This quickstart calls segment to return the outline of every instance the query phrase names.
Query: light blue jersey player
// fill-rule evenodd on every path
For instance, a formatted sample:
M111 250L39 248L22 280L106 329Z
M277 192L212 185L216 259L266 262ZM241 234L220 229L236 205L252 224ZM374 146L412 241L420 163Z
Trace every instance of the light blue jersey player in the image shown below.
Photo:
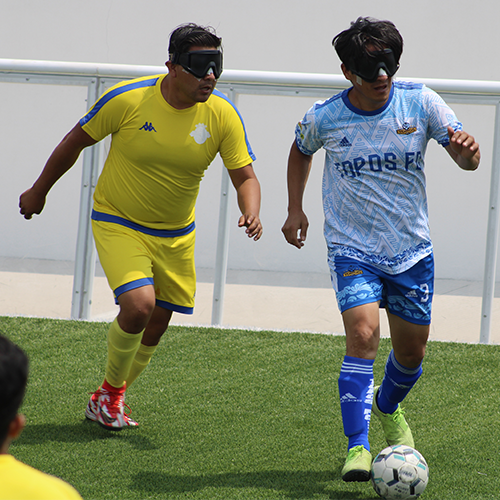
M397 274L407 270L432 251L429 229L425 186L424 157L428 141L432 138L445 147L449 144L447 127L451 126L455 130L462 130L462 125L439 95L422 85L395 81L384 106L370 113L357 108L349 101L349 89L324 102L315 104L296 127L296 145L303 154L312 155L321 148L325 148L326 156L323 179L323 200L325 219L325 237L332 256L343 255L371 264L390 274ZM390 211L391 217L385 216Z
M431 317L434 274L432 247L429 230L424 168L424 159L428 141L433 139L443 146L458 165L465 170L476 170L480 159L479 147L472 136L464 132L454 113L436 93L422 85L408 82L393 82L403 47L403 39L392 22L360 17L352 26L335 37L333 44L342 62L341 69L352 87L324 102L315 104L296 127L296 137L290 152L288 169L289 213L282 230L287 241L298 248L304 246L309 223L302 207L302 200L314 153L323 147L326 152L323 182L324 229L332 280L346 333L346 354L339 375L339 395L345 435L348 439L348 455L341 473L343 481L368 481L372 461L368 436L372 411L379 418L388 444L414 445L413 436L399 405L420 377ZM380 387L374 387L373 365L379 342L379 307L387 310L393 348L386 363L385 374Z

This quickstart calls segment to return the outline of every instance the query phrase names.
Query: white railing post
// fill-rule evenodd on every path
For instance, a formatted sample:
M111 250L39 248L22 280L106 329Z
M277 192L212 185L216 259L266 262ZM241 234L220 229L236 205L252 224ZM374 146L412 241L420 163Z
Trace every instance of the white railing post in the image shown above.
M222 170L220 200L218 232L213 293L212 314L211 324L215 326L222 325L225 286L227 273L227 268L229 248L230 222L231 211L230 202L232 198L232 189L229 175L225 166ZM228 90L228 97L236 106L237 95L233 87Z
M89 320L91 315L91 306L96 260L96 253L93 241L90 216L92 208L93 196L99 173L99 154L101 147L100 142L84 150L83 156L82 179L80 199L80 207L77 237L72 297L71 318ZM100 82L98 77L90 82L88 87L87 108L89 109L98 98L100 89Z
M494 139L490 191L488 220L485 259L485 269L484 274L481 318L480 335L480 343L488 344L490 342L491 322L492 308L495 288L496 266L498 246L500 216L499 212L500 210L500 102L496 104Z

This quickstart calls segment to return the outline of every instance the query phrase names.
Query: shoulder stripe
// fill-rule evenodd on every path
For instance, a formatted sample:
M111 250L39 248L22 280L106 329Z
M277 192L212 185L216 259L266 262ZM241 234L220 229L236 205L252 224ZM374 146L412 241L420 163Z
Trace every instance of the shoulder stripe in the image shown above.
M425 86L421 83L412 82L399 80L394 80L394 85L399 88L403 89L412 90L412 89L419 90L423 88Z
M151 86L155 86L158 80L158 76L154 78L137 81L118 87L103 95L95 104L92 108L85 116L81 118L79 124L82 126L89 122L100 110L105 104L118 95L122 94L129 91L137 89Z
M231 100L224 94L216 89L215 88L212 94L228 102L233 108L236 112L243 126L245 136L245 140L247 147L248 152L253 161L255 161L256 157L253 152L250 144L248 140L246 129L243 119L239 111Z
M314 108L316 109L320 109L323 107L327 106L331 103L341 98L345 92L347 95L347 88L346 90L337 94L336 94L329 98L324 101L319 101L314 104Z

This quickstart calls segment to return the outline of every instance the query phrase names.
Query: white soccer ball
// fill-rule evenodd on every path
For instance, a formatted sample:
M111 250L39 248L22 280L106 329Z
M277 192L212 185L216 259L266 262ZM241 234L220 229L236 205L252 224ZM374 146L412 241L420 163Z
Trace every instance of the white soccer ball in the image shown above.
M387 500L406 500L418 498L424 491L427 485L429 476L428 466L423 456L416 450L408 446L400 445L387 447L380 452L373 461L371 473L371 482L376 492L383 498Z

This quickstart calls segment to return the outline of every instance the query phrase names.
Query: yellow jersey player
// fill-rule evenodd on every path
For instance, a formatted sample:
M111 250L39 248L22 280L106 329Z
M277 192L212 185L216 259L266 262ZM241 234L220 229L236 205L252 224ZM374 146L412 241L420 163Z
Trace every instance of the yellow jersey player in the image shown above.
M147 366L163 334L167 329L173 311L188 314L193 312L196 281L194 261L195 225L195 204L201 179L215 156L219 152L235 188L241 213L238 225L245 228L248 237L258 240L263 233L260 218L260 185L252 167L255 158L248 141L242 118L233 104L214 87L222 71L221 40L212 28L188 24L177 27L170 35L168 73L120 83L106 92L54 150L36 183L20 196L20 212L28 219L42 211L49 188L74 164L83 149L111 135L111 147L95 191L92 218L93 233L100 261L120 308L117 317L109 328L107 364L103 383L92 396L86 410L86 417L112 431L138 424L123 412L125 391Z
M6 337L0 335L0 399L2 403L0 407L0 500L83 500L78 492L70 485L57 477L46 474L19 461L9 453L10 443L20 435L25 425L26 418L18 412L23 400L28 377L28 360L26 354Z

